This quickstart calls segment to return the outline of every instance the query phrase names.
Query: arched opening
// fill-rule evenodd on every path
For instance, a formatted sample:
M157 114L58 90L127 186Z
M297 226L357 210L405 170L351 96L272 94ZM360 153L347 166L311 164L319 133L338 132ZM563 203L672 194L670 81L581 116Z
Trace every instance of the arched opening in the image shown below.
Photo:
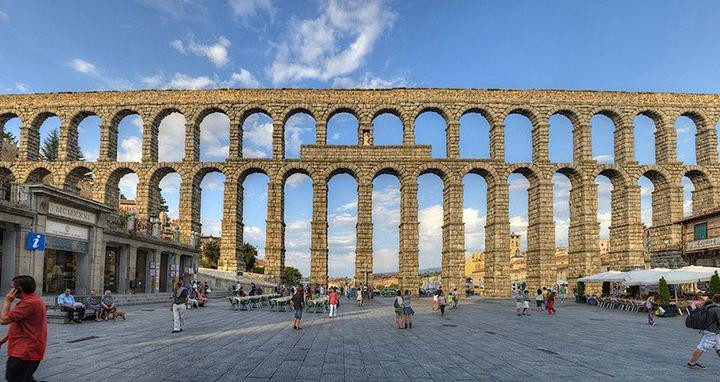
M105 198L105 204L118 209L121 214L133 211L138 212L136 201L137 193L137 188L139 179L137 174L133 170L125 168L114 171L109 177L106 185Z
M179 162L183 160L185 153L185 125L186 121L184 115L178 112L172 112L161 120L158 129L158 161L163 162Z
M222 224L224 212L224 196L226 176L221 171L213 171L204 175L200 183L200 212L201 234L204 236L210 236L219 238L222 234Z
M284 221L286 225L285 234L285 246L286 250L285 259L285 265L294 267L299 270L302 275L310 275L311 267L311 235L312 229L311 225L313 210L313 181L308 175L301 173L295 173L286 178L284 189Z
M178 218L179 220L179 208L180 190L182 178L178 172L170 172L162 177L158 183L159 195L156 218L157 216L160 220L162 236L168 238L173 238L174 232L179 229Z
M460 127L459 150L461 159L490 159L490 125L487 119L480 112L469 112L460 117Z
M82 166L73 169L66 174L63 186L64 190L78 195L87 199L93 199L93 195L96 176L89 168Z
M2 129L2 141L0 147L0 161L4 161L11 162L16 160L19 155L19 143L21 122L20 118L13 114L6 114L4 115L0 115L0 129Z
M79 161L95 162L99 156L100 146L100 126L102 122L98 116L93 114L81 114L76 117L76 121L72 121L71 124L76 129L75 133L77 138L76 152L72 155Z
M600 113L592 116L591 120L592 158L600 164L610 163L614 163L614 157L615 153L614 148L614 136L616 127L612 119L607 115Z
M403 141L403 125L401 119L395 114L389 112L385 112L380 114L373 119L373 145L402 145Z
M559 173L555 173L552 178L553 188L553 216L555 227L555 244L557 248L565 248L567 251L568 243L568 231L570 223L570 194L571 184L570 180L566 175Z
M557 163L569 163L573 162L573 126L572 122L567 116L560 114L554 114L549 120L549 161Z
M39 125L38 132L40 140L39 152L39 156L42 161L54 161L63 160L60 156L60 119L54 115L50 114L45 116L43 122Z
M634 139L635 159L640 165L648 164L652 164L656 163L656 148L655 134L656 132L656 126L652 118L644 114L638 114L633 121L634 131Z
M256 172L246 176L241 185L240 193L242 196L242 212L243 234L243 241L253 246L257 249L258 258L265 259L266 237L267 202L268 200L267 195L269 178L265 173Z
M285 142L285 158L290 159L299 159L300 155L301 145L306 144L316 144L316 124L315 120L310 114L303 112L298 112L289 117L286 121L284 126Z
M272 118L268 115L262 112L256 112L247 116L243 122L242 128L243 132L242 137L242 154L243 158L272 158L273 152L273 129Z
M128 114L121 118L117 125L117 147L116 160L119 162L140 162L142 158L143 134L143 121L139 114Z
M676 119L674 127L676 134L676 152L678 161L680 161L684 164L689 165L696 165L696 138L697 128L693 120L687 116L681 116Z
M382 174L373 179L372 206L373 238L373 274L395 272L399 271L399 235L400 213L400 182L395 174Z
M358 135L359 123L356 116L348 112L343 111L333 114L327 123L327 145L358 145Z
M438 174L432 173L426 173L418 176L418 208L419 230L419 270L420 274L437 273L441 272L442 268L443 235L442 228L444 221L444 198L444 183L442 179Z
M693 192L695 191L695 187L691 179L687 176L683 176L681 180L681 184L683 191L683 216L685 217L689 216L693 214Z
M640 192L641 198L640 202L641 208L641 220L646 229L653 226L653 203L652 196L654 189L653 183L647 176L643 175L638 179L637 184L640 188Z
M465 253L465 275L471 277L473 285L479 287L484 285L485 237L485 227L487 219L487 183L485 179L482 175L472 172L465 175L462 180L463 186L463 213Z
M38 167L30 172L27 177L25 183L30 183L39 184L41 183L50 186L54 186L53 175L49 170L42 167Z
M517 113L512 113L504 119L505 129L504 128L505 142L504 148L505 154L505 161L509 163L527 163L532 162L533 147L532 144L532 123L529 118L524 115Z
M415 136L415 144L420 145L430 145L432 150L432 158L446 158L446 138L445 134L447 128L445 119L437 111L425 111L419 115L415 120L414 128Z
M345 277L354 275L355 271L356 245L357 201L357 182L353 176L347 173L337 173L328 180L328 220L328 277Z
M219 112L213 112L204 117L199 126L200 132L199 157L201 162L217 162L224 161L228 158L229 152L229 148L230 120L226 114Z
M527 281L527 241L528 219L528 189L530 186L530 182L524 175L517 173L513 173L508 176L509 192L508 212L509 216L510 236L508 239L509 246L508 251L510 258L510 276L511 282L520 282Z
M599 225L599 239L601 269L605 271L610 269L611 263L609 253L610 230L612 219L612 200L613 184L611 179L604 175L599 175L594 179L597 186L597 218Z

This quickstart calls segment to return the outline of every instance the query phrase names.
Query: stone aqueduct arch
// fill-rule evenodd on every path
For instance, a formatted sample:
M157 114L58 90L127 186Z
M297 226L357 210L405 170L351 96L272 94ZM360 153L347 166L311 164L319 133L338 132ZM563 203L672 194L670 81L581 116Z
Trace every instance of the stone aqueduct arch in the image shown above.
M654 249L679 248L680 230L672 222L682 217L682 176L687 176L695 183L694 208L696 212L718 207L720 173L715 126L720 114L720 95L570 91L527 91L420 89L357 90L297 90L140 91L13 95L0 96L0 123L19 116L22 123L18 161L0 163L0 176L13 181L47 182L72 191L79 175L91 170L96 176L95 199L113 206L118 203L118 180L130 171L139 175L137 201L140 214L147 217L158 213L158 182L166 173L177 172L182 178L179 224L184 238L200 230L199 184L205 174L216 170L226 176L224 212L220 267L232 271L243 265L238 250L242 240L242 181L252 172L269 175L266 238L267 273L280 280L284 263L283 186L287 177L300 171L314 181L311 256L311 283L327 283L327 182L334 173L347 172L358 182L358 200L356 275L359 281L372 278L372 181L378 174L394 173L401 182L401 210L399 254L401 288L415 290L418 282L418 234L417 176L430 172L439 175L444 184L444 208L442 264L443 284L448 288L464 286L463 176L469 173L482 175L488 186L485 250L485 286L487 295L506 295L509 289L508 216L508 174L521 173L529 180L528 275L530 288L555 282L552 174L560 172L571 180L569 243L570 264L569 281L599 269L596 175L605 175L613 182L610 252L612 268L621 269L644 265L638 177L645 175L654 182L652 239ZM230 157L222 163L199 162L200 121L212 112L226 113L230 121ZM253 112L264 112L273 119L273 159L242 159L242 123ZM459 159L460 117L469 112L481 113L490 123L490 159ZM504 118L513 113L525 114L532 122L532 163L504 163ZM163 116L180 111L186 118L185 156L182 162L158 163L158 128ZM414 145L414 119L424 111L437 111L446 121L446 159L432 159L429 145ZM307 113L316 120L316 145L303 145L300 160L284 159L284 121L297 112ZM139 114L143 122L142 163L116 162L118 123L129 114ZM556 114L567 116L573 124L573 163L551 163L548 158L549 118ZM592 158L590 118L598 113L614 120L615 164L597 164ZM89 114L102 119L100 155L96 163L75 162L78 123ZM656 164L641 166L634 160L633 119L638 114L648 115L656 124ZM689 116L696 124L697 165L683 165L676 161L674 120L679 116ZM350 112L359 119L357 146L326 146L327 122L337 112ZM60 162L38 162L39 127L49 115L61 119ZM387 111L399 117L403 125L403 144L398 146L373 146L373 118Z

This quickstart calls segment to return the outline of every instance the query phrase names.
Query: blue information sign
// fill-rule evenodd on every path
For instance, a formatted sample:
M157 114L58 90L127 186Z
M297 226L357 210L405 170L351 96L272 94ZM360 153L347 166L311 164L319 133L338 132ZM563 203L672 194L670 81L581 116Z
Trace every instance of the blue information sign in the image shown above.
M32 232L28 232L26 239L26 249L31 250L45 250L45 235L40 233Z

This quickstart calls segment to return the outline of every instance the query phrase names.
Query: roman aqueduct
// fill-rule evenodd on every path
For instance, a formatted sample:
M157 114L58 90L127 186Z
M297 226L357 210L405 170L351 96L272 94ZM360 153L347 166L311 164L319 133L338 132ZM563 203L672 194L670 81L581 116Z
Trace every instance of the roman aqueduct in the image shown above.
M653 223L650 242L654 250L673 250L680 246L680 227L672 223L683 217L681 180L685 175L692 180L694 213L714 208L720 203L716 124L720 115L720 95L567 91L533 91L417 89L357 90L257 90L143 91L12 95L0 96L0 126L15 116L22 120L18 160L0 163L2 183L43 182L74 192L81 176L90 172L96 175L92 198L111 206L118 206L120 177L132 172L138 174L137 205L139 216L147 218L158 216L160 194L158 183L165 175L176 171L181 177L179 224L184 241L200 231L200 181L210 172L220 172L226 176L222 230L220 268L233 271L244 265L238 250L243 241L242 203L244 178L259 172L269 176L266 233L266 272L280 280L285 262L283 185L288 177L299 172L312 178L313 190L311 233L311 283L327 284L328 264L327 181L336 174L349 173L358 183L358 208L355 277L364 282L372 278L372 181L381 174L397 175L401 185L399 237L399 277L402 288L416 290L419 281L418 176L429 172L437 175L443 180L442 273L444 287L464 287L463 177L469 173L481 175L487 183L487 215L485 233L485 289L488 296L509 294L508 211L508 175L522 173L529 181L528 198L527 271L530 288L555 282L553 202L552 175L559 172L570 178L569 281L599 269L596 175L605 175L613 182L609 253L612 269L627 269L645 264L638 178L644 175L653 182ZM230 121L230 155L224 163L199 161L200 123L208 114L217 112L226 114ZM273 119L273 154L271 159L242 159L242 125L245 118L255 112L263 112ZM460 117L469 112L481 113L489 123L490 159L459 159ZM525 115L532 123L532 163L505 163L504 119L511 114ZM177 111L186 117L185 156L181 162L158 162L158 130L161 119ZM446 120L446 159L432 159L430 146L414 144L414 119L427 109L438 113ZM300 159L284 159L284 126L288 118L301 111L312 116L316 124L316 144L302 146ZM143 122L142 162L116 162L119 120L130 114L139 114ZM552 164L548 159L549 118L557 113L566 116L573 124L573 162ZM600 113L614 122L614 164L599 164L592 159L590 118ZM76 157L79 121L92 114L102 119L100 153L96 162L79 162ZM633 118L641 113L655 122L655 165L639 165L634 158ZM696 125L696 165L684 165L677 161L674 122L679 115L690 117ZM338 112L352 113L359 121L357 145L327 145L327 121ZM384 112L399 116L403 126L403 145L385 146L373 145L373 119ZM52 115L61 120L59 160L54 162L39 161L39 126Z

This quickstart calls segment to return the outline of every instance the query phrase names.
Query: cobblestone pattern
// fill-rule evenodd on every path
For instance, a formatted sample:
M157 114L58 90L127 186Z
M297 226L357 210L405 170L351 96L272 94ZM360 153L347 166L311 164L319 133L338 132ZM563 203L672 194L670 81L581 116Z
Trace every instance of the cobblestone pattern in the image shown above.
M430 172L440 175L444 183L443 282L448 286L462 285L464 245L462 218L462 179L466 173L482 174L488 185L488 216L486 230L486 292L491 295L506 295L509 289L508 256L504 246L509 229L507 175L520 172L529 180L528 277L532 288L553 281L554 230L552 216L552 175L557 172L567 175L572 182L569 280L597 271L598 250L588 243L597 243L595 176L606 175L614 185L609 250L613 269L629 269L646 263L637 179L645 174L653 183L653 223L649 240L651 252L678 252L680 244L680 228L672 222L682 217L682 176L688 176L694 183L694 213L717 207L719 170L715 125L720 114L720 95L570 91L530 91L419 89L357 90L297 90L274 90L142 91L12 95L0 96L0 123L16 116L22 120L18 161L0 163L1 173L18 181L46 182L73 191L80 175L92 171L97 177L94 198L113 206L118 203L118 180L130 171L139 174L137 199L140 215L158 216L159 180L171 171L181 174L180 225L184 241L200 229L200 182L207 173L217 171L227 176L220 267L229 270L244 268L238 247L242 242L242 181L250 174L263 173L269 176L266 254L269 262L267 272L281 280L284 264L283 187L288 175L305 173L316 183L326 183L335 173L348 172L358 181L359 193L356 269L361 280L372 268L372 234L370 188L375 175L386 173L396 174L404 191L400 234L401 280L408 288L417 282L417 204L410 201L417 192L417 176ZM200 122L214 111L226 114L231 122L229 158L224 163L199 162ZM251 113L262 112L273 118L273 159L242 159L242 123ZM490 123L490 159L459 159L460 118L467 112L480 112ZM532 124L533 163L505 163L504 119L511 114L527 115ZM182 162L157 162L158 130L161 120L174 111L184 114L186 121L185 157ZM446 121L447 159L432 159L429 146L414 145L414 118L425 111L437 111ZM284 160L284 123L297 112L307 112L315 119L317 145L303 145L300 160ZM143 120L142 163L117 162L117 128L122 118L137 113ZM548 161L549 118L557 113L567 116L573 124L573 163L552 163ZM597 164L592 158L590 118L600 113L614 121L615 164ZM102 119L100 155L96 163L76 162L77 126L85 117L95 114ZM634 159L633 118L640 113L653 119L656 126L656 165L639 165ZM326 210L313 215L313 280L321 282L327 279L326 199L316 194L313 204ZM683 165L676 160L674 120L680 115L690 116L697 126L697 165ZM358 146L326 146L327 121L338 112L350 112L359 119ZM40 124L53 115L61 120L61 162L38 162ZM403 123L403 146L373 146L373 117L386 112L397 115Z
M361 308L342 298L338 317L330 319L324 314L304 313L302 331L291 330L292 312L232 311L226 301L211 300L210 307L186 312L186 326L181 334L171 334L172 320L167 303L127 307L128 321L86 322L81 325L49 324L47 355L35 375L37 380L57 381L89 380L102 375L102 380L131 381L437 381L474 380L513 381L595 381L599 380L644 381L715 381L720 370L720 359L710 351L701 360L707 370L690 370L684 366L700 338L697 332L684 327L682 318L659 318L655 327L646 325L644 314L609 311L585 305L558 304L556 316L535 312L529 317L515 317L513 302L504 300L462 300L458 310L447 310L444 317L431 310L429 298L416 299L413 330L395 329L391 299L378 298ZM0 373L4 372L6 354L3 350L0 360ZM97 338L71 343L90 336Z

